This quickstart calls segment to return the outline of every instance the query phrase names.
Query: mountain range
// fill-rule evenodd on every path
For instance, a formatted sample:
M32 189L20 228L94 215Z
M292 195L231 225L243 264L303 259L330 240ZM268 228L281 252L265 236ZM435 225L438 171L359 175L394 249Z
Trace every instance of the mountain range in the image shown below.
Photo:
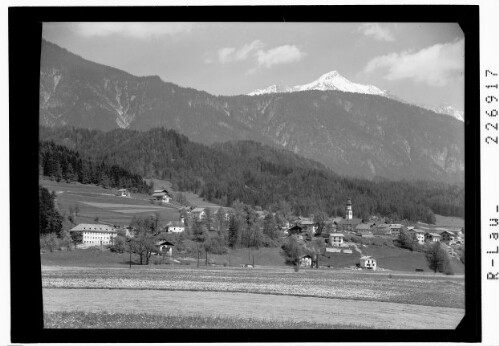
M263 89L258 89L247 94L253 96L265 94L285 93L305 91L308 90L322 90L320 91L337 90L347 92L374 95L382 96L400 101L406 103L413 104L394 95L388 91L384 90L372 85L365 85L352 82L336 71L331 71L321 76L315 81L302 85L298 85L290 87L285 85L277 85L275 84ZM449 105L445 104L437 106L422 105L414 104L415 105L432 111L436 113L443 114L451 116L460 121L464 121L464 112L456 109Z
M65 125L107 131L118 128L145 130L157 127L174 129L194 141L205 144L219 143L234 140L251 140L291 151L304 157L320 162L339 174L362 178L411 179L421 179L450 182L462 182L464 178L464 130L462 122L444 115L388 97L388 92L372 86L363 86L349 82L337 72L328 73L314 82L301 86L302 90L295 92L260 93L259 95L215 96L205 92L163 81L157 76L138 77L121 70L89 61L47 41L42 42L40 78L40 125L57 127ZM337 89L331 90L333 84Z

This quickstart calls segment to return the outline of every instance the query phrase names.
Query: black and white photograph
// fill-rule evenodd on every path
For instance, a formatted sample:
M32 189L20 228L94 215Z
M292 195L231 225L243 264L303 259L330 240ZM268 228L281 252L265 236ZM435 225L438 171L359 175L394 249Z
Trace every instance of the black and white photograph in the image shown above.
M413 331L416 339L460 331L476 324L476 287L468 283L476 280L477 232L472 219L480 217L469 192L480 184L468 173L476 164L469 156L469 120L472 102L465 75L466 48L474 37L457 21L360 20L266 20L187 20L185 14L178 20L105 20L46 19L40 22L38 93L37 147L31 155L38 192L38 220L39 261L41 322L43 330L85 333L130 330L153 330L189 336L190 330L245 332L277 332L308 330L308 335L334 333ZM37 218L26 211L24 218Z

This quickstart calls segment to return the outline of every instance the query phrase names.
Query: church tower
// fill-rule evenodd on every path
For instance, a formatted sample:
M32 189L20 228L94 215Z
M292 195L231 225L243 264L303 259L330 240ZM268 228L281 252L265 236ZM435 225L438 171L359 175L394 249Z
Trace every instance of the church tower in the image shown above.
M352 208L352 204L350 199L348 199L346 204L345 211L345 220L352 220L353 216Z

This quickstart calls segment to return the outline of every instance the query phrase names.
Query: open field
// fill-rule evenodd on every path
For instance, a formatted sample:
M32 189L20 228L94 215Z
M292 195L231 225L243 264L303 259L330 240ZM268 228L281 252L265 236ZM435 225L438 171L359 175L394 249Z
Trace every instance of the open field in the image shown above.
M72 251L63 251L47 252L41 255L41 265L64 266L128 267L129 261L129 254L113 253L106 249L90 248L86 249L76 249ZM418 267L426 272L430 272L423 253L410 251L405 249L374 246L361 247L362 255L372 255L377 259L379 267L385 270L414 272ZM268 266L288 268L279 248L261 248L257 249L243 249L229 250L229 253L222 255L208 254L209 263L220 265L237 266L244 264L254 264L258 266ZM328 259L320 260L320 265L338 269L354 266L359 261L360 253L354 250L352 254L327 253ZM464 265L458 260L451 258L451 263L456 274L464 274ZM182 258L184 263L191 263L191 267L196 265L197 258ZM138 263L138 257L132 253L132 263ZM199 262L204 266L205 260L203 253ZM152 256L152 260L159 257Z
M194 193L185 191L186 192L182 192L187 199L191 205L198 207L208 207L217 208L221 206L208 201L207 201L202 198L198 195ZM156 179L143 179L149 184L151 180L152 181L153 181L155 189L158 189L164 186L171 188L171 184L169 181Z
M72 312L64 311L44 312L44 324L45 328L55 328L72 329L76 328L109 329L115 328L122 329L164 329L166 328L177 329L267 329L357 329L363 327L357 324L345 324L343 321L337 324L329 323L316 323L305 321L299 321L285 320L287 321L265 319L229 317L196 316L191 316L183 314L177 315L166 315L147 313L133 313L127 312L123 313L117 312L94 312L76 311ZM164 310L169 310L166 306Z
M455 217L444 216L436 214L435 213L436 221L436 226L443 226L459 228L464 227L464 220L463 218Z
M379 273L333 270L302 269L297 273L291 268L261 268L257 269L212 267L191 268L184 266L165 266L160 268L143 266L130 268L103 268L47 267L43 266L42 271L42 284L44 288L65 288L112 289L160 290L173 291L178 290L251 293L349 299L459 308L464 308L464 281L462 276L456 277L430 274L416 275L391 275L387 273Z
M85 314L96 313L95 320L104 320L101 327L116 328L147 327L139 323L149 323L150 328L175 328L179 323L197 318L203 319L202 326L208 328L262 328L262 322L277 328L303 322L307 328L414 328L437 329L455 328L464 314L464 283L462 277L448 277L440 275L389 274L323 270L302 270L295 272L290 268L270 268L254 269L232 268L201 268L197 269L172 267L157 269L142 267L133 269L49 267L43 266L42 271L43 299L46 316L46 327L92 328L96 327ZM145 316L146 322L137 322L144 314L162 316L157 319Z
M40 184L51 191L55 191L57 195L57 206L61 212L68 212L69 208L78 205L79 209L79 216L75 217L75 223L95 223L94 219L98 216L99 222L117 225L128 226L134 215L143 216L158 213L160 218L160 222L175 221L179 220L179 213L177 209L161 206L151 204L148 195L140 194L132 194L132 198L120 197L114 196L115 190L111 189L105 189L99 186L74 183L57 182L49 180L41 180Z
M277 296L243 293L196 292L176 291L171 292L148 290L123 290L117 291L102 289L93 290L77 289L44 289L44 310L48 314L45 327L88 328L129 328L138 324L138 328L184 328L293 328L300 325L304 328L370 328L393 329L454 329L465 314L461 309L349 300L286 296ZM80 324L75 316L81 320L89 312L93 317ZM77 311L66 315L65 320L62 311L67 311L69 307ZM59 312L59 323L50 319ZM147 311L149 321L143 321ZM200 324L192 323L201 320Z

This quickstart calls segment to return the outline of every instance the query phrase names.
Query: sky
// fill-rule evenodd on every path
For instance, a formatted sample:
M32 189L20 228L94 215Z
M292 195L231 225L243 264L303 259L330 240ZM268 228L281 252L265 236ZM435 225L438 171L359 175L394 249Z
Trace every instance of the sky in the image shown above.
M445 104L464 110L464 34L456 23L230 23L114 23L44 23L43 38L89 60L121 69L138 76L157 75L164 81L204 91L216 95L232 95L243 94L275 84L282 84L290 86L309 83L326 73L335 70L354 83L374 85L412 103L434 106Z

